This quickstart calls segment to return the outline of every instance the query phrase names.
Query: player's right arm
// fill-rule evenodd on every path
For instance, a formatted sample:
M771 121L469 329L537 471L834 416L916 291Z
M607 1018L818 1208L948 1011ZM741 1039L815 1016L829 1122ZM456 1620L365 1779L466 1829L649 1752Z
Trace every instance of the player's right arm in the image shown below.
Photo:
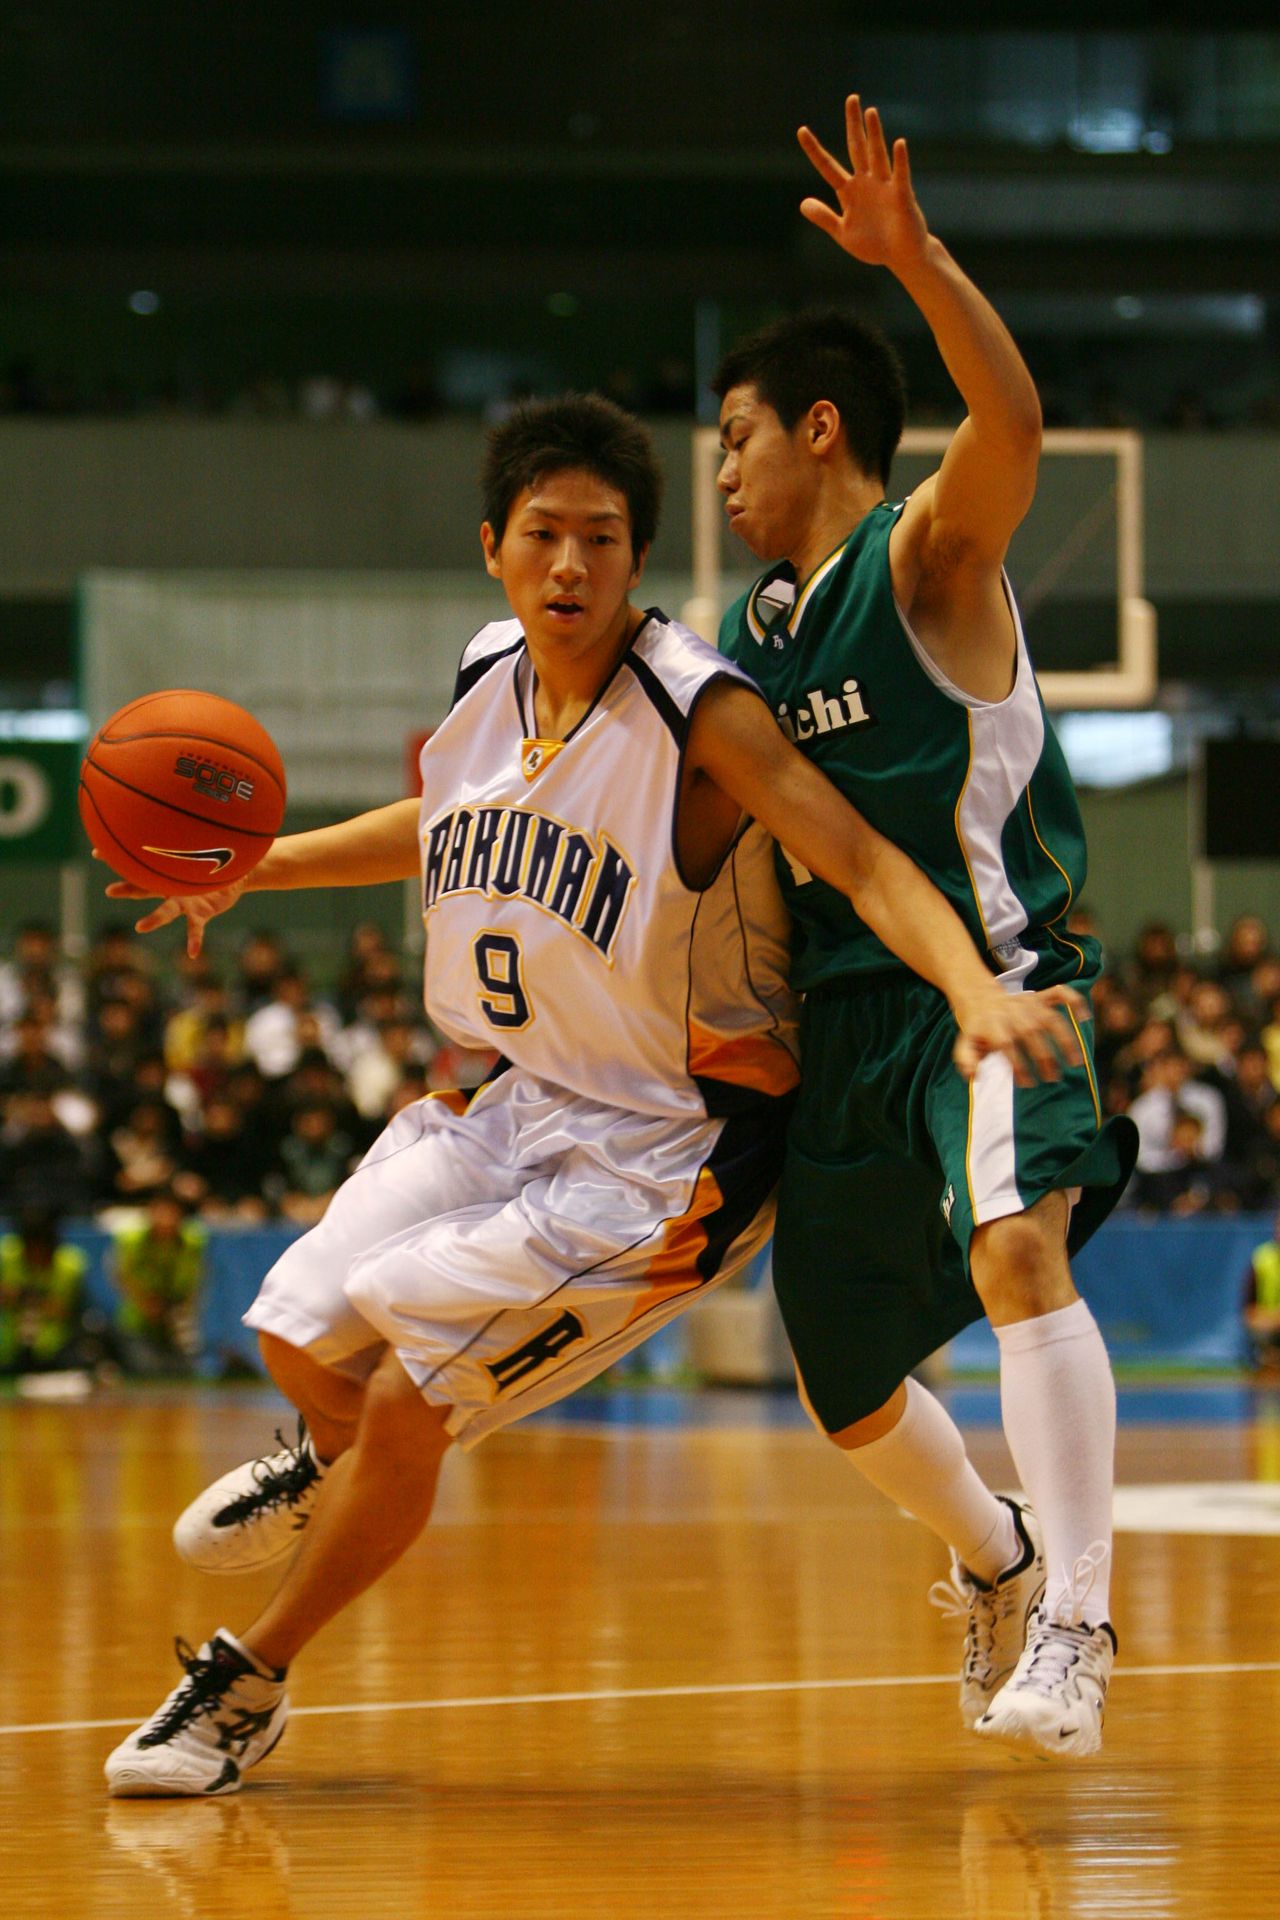
M910 969L943 992L957 1021L956 1065L969 1078L992 1051L1006 1055L1020 1084L1058 1077L1061 1062L1077 1066L1082 1059L1075 1022L1090 1017L1083 997L1065 985L1024 993L1007 993L987 964L952 904L909 856L873 827L808 758L788 743L757 691L726 679L707 689L694 712L685 761L695 781L700 776L771 832L791 858L847 895L861 918Z
M327 827L278 838L260 863L241 881L212 893L169 897L135 923L138 933L157 931L185 914L187 921L187 952L193 958L201 951L204 929L210 920L231 908L245 892L374 885L412 878L418 871L418 800L408 798ZM144 889L119 880L105 889L111 898L142 899L149 897Z

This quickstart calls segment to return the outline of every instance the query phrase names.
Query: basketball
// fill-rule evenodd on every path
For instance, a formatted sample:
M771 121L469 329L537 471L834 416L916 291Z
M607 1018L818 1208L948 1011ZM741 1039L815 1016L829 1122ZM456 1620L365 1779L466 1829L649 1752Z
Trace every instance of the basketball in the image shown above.
M107 720L90 744L80 771L78 799L81 820L93 846L121 878L165 896L210 892L246 876L266 854L282 822L286 793L281 755L264 727L241 706L209 692L180 689L147 694L123 706Z

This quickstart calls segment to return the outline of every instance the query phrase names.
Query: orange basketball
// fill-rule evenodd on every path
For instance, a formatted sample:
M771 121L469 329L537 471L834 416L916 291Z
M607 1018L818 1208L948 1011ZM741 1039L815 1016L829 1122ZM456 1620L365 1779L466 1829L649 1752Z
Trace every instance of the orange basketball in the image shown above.
M191 690L170 690L141 696L115 712L92 740L81 768L78 799L81 819L93 846L121 877L162 896L211 892L248 874L268 851L282 821L286 795L284 769L278 750L262 725L243 708L215 694Z

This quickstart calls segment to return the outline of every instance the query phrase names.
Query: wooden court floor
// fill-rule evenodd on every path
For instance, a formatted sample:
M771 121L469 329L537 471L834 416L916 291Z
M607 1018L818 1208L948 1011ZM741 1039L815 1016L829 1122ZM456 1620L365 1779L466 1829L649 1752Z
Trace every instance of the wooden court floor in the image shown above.
M296 1711L283 1744L237 1797L213 1802L110 1802L100 1781L103 1754L175 1684L171 1637L245 1625L264 1589L260 1579L211 1581L181 1567L167 1541L171 1517L207 1479L268 1441L275 1417L258 1402L194 1395L76 1406L0 1404L0 1914L7 1916L204 1916L254 1920L445 1916L466 1920L579 1920L579 1916L872 1920L1271 1919L1280 1911L1280 1535L1125 1533L1118 1546L1121 1655L1103 1759L1068 1770L1007 1757L960 1731L954 1693L958 1633L924 1599L944 1556L806 1430L737 1425L690 1431L531 1426L448 1462L436 1521L405 1562L298 1662L290 1685ZM1129 1483L1205 1482L1254 1490L1280 1480L1280 1411L1267 1423L1122 1429L1120 1477ZM1002 1441L990 1430L974 1435L974 1457L1000 1484L1012 1483Z

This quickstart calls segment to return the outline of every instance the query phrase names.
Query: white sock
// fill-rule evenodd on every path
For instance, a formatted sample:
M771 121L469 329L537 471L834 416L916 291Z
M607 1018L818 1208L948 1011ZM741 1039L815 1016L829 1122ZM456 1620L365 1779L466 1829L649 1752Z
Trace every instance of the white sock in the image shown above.
M967 1569L990 1585L1017 1556L1020 1546L1009 1507L989 1491L968 1460L962 1435L940 1402L915 1379L906 1380L907 1402L901 1419L888 1433L862 1447L845 1449L846 1456L873 1486L924 1524L955 1551Z
M1023 1486L1042 1523L1047 1568L1046 1609L1050 1615L1094 1625L1109 1619L1116 1401L1114 1381L1102 1336L1086 1303L1080 1298L1067 1307L995 1329L1001 1352L1001 1394L1004 1429ZM1092 1565L1092 1583L1081 1597L1088 1576L1076 1563ZM1101 1561L1090 1550L1102 1547Z

